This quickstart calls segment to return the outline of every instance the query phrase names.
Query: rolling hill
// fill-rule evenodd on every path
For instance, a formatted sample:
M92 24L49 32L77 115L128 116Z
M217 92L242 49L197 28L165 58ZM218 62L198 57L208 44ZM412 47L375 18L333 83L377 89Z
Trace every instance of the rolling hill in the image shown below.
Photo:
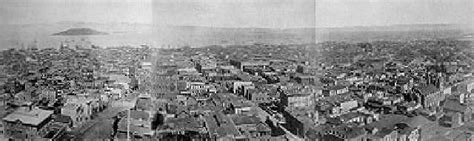
M77 36L94 35L104 35L108 34L104 32L100 32L93 29L87 28L70 28L72 29L68 29L68 30L57 33L55 33L52 35L59 36Z

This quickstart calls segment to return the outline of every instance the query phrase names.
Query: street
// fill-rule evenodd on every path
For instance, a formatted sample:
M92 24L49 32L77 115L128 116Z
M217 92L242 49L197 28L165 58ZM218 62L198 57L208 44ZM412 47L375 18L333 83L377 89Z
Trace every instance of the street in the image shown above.
M92 139L109 139L114 137L110 136L113 134L113 124L114 120L113 117L117 115L120 112L129 109L131 105L129 103L133 103L134 100L126 102L119 100L120 101L115 101L110 104L111 106L107 108L103 111L98 113L94 118L86 123L80 127L75 129L72 129L72 131L67 133L61 138L59 139L73 139L77 140ZM128 104L119 104L121 103L126 103Z

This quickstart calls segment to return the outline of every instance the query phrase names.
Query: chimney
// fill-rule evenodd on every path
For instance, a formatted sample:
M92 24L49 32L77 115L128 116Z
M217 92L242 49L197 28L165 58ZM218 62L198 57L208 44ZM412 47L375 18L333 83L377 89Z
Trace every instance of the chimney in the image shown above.
M459 102L462 104L464 104L465 98L465 94L463 93L464 94L460 94L459 97Z
M28 105L28 109L30 112L33 108L33 105L31 104Z

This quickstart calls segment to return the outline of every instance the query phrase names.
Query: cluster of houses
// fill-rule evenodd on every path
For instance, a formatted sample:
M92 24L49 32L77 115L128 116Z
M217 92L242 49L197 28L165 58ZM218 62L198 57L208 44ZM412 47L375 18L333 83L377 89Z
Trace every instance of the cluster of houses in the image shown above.
M266 45L236 46L231 48L217 47L162 49L152 57L148 56L149 48L118 48L98 50L100 54L97 58L98 71L83 69L78 75L88 79L73 79L59 75L48 77L47 82L54 84L55 89L29 92L30 88L39 85L27 79L11 83L4 93L15 92L14 98L6 103L18 106L3 117L2 132L8 138L27 138L34 137L53 138L72 128L79 127L92 119L94 114L107 107L108 101L124 99L132 92L140 92L131 108L118 114L114 137L118 139L130 138L140 140L328 140L412 141L433 139L441 136L430 134L429 130L434 126L452 129L463 126L472 120L472 115L474 81L470 65L460 60L455 61L449 60L441 61L424 56L401 57L368 44L346 45L357 48L341 49L337 43L325 43L326 47L315 53L325 54L321 59L312 59L305 46L270 46ZM464 131L454 130L447 140L474 140L474 134ZM377 43L389 46L395 46L414 43ZM74 53L78 51L61 47L62 52ZM65 67L76 61L62 61ZM35 99L45 101L40 107ZM48 76L39 73L38 77ZM74 91L63 88L72 87ZM344 55L335 55L338 51Z
M124 69L119 72L117 70L124 68L130 68L134 66L133 60L128 63L118 63L113 61L105 55L114 55L119 58L124 57L116 54L103 54L98 52L113 52L118 49L84 48L77 47L73 48L64 45L57 49L43 49L9 50L2 52L15 58L2 63L10 66L5 71L9 71L17 65L26 65L25 70L21 70L16 74L10 73L2 86L2 115L1 132L3 138L8 139L42 138L49 139L58 139L66 133L80 128L88 122L92 120L96 114L107 108L112 100L121 98L126 94L130 93L133 86L130 70ZM140 49L132 48L120 48L124 55L128 52L135 52ZM135 58L139 58L144 55L133 54Z
M197 139L276 139L345 140L413 140L430 139L429 135L422 135L423 127L433 124L453 128L461 126L470 121L471 112L469 103L473 85L467 64L449 62L433 63L429 60L414 59L410 62L402 62L397 59L384 56L367 58L361 57L349 64L328 66L297 61L293 59L277 58L266 55L254 55L232 56L206 50L206 48L187 48L185 49L163 50L160 60L156 67L160 73L158 79L165 83L159 83L159 88L149 92L153 104L159 108L156 128L151 128L156 134L146 136L150 138ZM241 119L254 122L244 131L240 125ZM266 127L267 133L253 130ZM256 53L265 54L264 50ZM275 56L281 56L273 52ZM401 120L389 120L395 118Z

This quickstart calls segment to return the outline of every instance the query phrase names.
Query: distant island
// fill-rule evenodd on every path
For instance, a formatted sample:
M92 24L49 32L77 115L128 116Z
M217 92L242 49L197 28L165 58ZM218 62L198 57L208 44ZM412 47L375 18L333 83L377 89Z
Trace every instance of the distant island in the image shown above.
M107 33L98 31L93 29L87 28L73 28L57 33L51 34L55 36L74 36L91 35L105 35L109 33Z

